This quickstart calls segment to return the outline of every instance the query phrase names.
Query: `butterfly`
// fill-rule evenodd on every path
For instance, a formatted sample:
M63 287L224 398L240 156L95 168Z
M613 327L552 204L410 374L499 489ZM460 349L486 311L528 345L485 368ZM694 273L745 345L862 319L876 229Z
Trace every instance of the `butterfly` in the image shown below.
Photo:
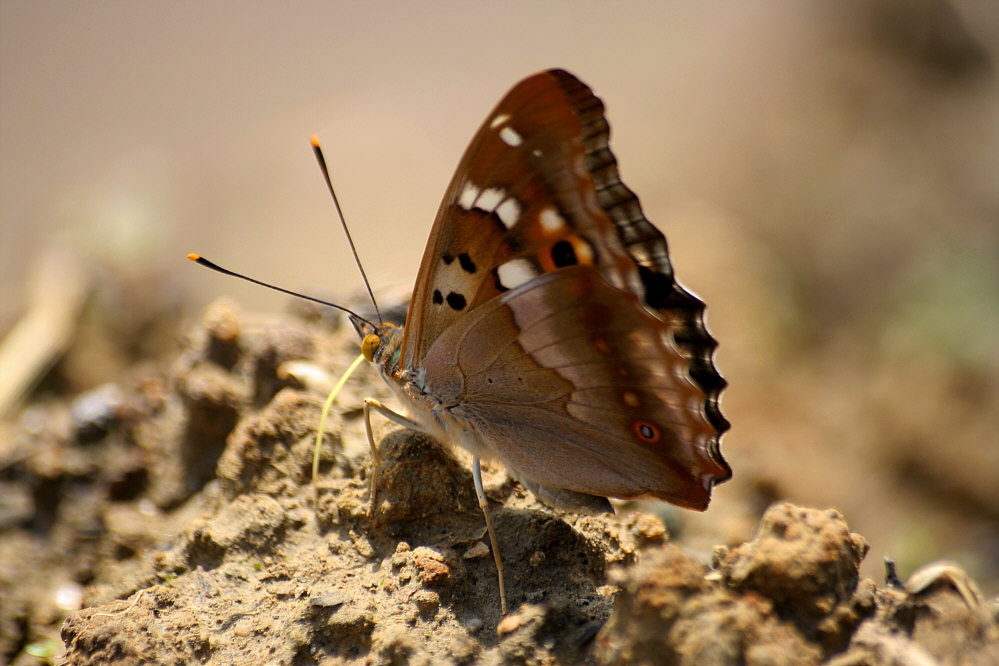
M371 480L372 514L377 506L378 451L371 429L371 411L471 452L476 493L485 517L498 572L502 613L507 614L502 563L481 479L480 458L498 461L543 503L573 512L610 511L609 498L657 498L689 509L706 509L713 486L730 478L731 470L720 452L719 438L730 426L719 409L719 395L726 383L712 364L716 343L703 324L704 303L675 282L664 236L645 218L636 196L620 181L616 160L608 148L609 129L601 101L571 73L553 68L519 82L487 117L464 154L444 196L426 246L404 328L350 316L362 340L362 350L405 407L401 413L371 398L365 399L364 416L375 465Z

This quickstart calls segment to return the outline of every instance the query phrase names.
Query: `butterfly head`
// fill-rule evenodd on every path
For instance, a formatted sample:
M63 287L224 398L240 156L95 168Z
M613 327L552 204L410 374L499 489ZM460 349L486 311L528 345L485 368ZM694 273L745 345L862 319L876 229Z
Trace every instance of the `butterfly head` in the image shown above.
M402 329L391 323L386 322L376 325L359 317L351 316L351 321L361 340L361 347L362 355L370 362L393 369L398 363L401 346Z

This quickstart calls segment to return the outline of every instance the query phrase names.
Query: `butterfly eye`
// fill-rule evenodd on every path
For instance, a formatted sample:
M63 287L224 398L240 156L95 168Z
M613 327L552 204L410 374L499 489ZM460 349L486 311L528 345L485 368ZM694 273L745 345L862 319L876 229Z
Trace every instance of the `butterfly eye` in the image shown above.
M374 358L374 355L381 343L380 337L376 334L372 333L365 336L362 342L362 354L367 361L372 362Z

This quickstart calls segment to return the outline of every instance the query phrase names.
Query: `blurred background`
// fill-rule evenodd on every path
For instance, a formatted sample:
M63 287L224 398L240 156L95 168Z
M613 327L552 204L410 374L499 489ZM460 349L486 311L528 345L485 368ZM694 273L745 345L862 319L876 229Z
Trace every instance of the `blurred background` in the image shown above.
M954 558L994 594L999 558L999 110L995 64L999 51L999 5L988 1L775 2L207 3L63 2L0 0L0 337L0 363L22 362L35 370L18 383L7 372L4 407L14 420L25 403L114 381L129 364L175 353L177 324L225 294L248 310L283 311L287 298L203 270L183 260L191 250L260 279L342 300L359 291L360 282L308 143L311 133L320 135L347 218L375 291L411 286L436 208L461 153L488 111L516 81L555 65L574 72L605 101L623 178L668 239L678 278L709 302L709 326L721 343L717 364L730 382L723 405L733 427L722 447L735 473L706 514L671 517L676 529L705 544L746 539L761 510L776 498L836 509L873 545L864 572L881 580L883 556L896 558L903 576L932 558Z

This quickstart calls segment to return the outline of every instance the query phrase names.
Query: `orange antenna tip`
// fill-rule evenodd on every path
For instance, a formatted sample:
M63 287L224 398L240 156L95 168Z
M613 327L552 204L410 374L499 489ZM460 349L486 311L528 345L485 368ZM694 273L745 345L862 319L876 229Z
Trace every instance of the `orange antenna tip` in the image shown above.
M313 134L310 139L312 146L315 148L319 146L319 139L317 135Z
M188 253L187 255L187 259L188 259L195 262L199 261L201 257L198 254L194 253Z

